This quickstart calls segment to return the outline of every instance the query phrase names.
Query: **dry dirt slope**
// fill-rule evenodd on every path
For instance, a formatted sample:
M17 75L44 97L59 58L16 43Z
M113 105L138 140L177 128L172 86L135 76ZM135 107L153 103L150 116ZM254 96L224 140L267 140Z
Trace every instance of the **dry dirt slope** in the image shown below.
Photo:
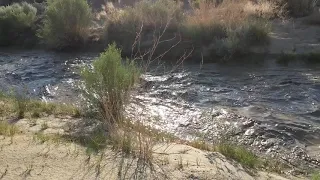
M222 154L202 151L189 146L178 144L159 144L154 147L153 151L154 163L152 172L149 165L139 163L136 159L124 158L107 148L103 153L88 155L85 148L77 144L68 142L57 141L55 142L49 141L42 143L35 139L34 132L39 131L44 121L47 121L47 127L44 133L64 133L66 122L74 121L71 119L63 119L51 118L49 119L39 119L30 121L26 119L21 120L16 124L24 131L10 138L8 137L0 136L0 179L7 180L27 179L44 180L60 180L71 179L75 180L82 179L112 179L196 179L233 179L237 180L264 179L287 179L274 174L263 172L258 172L253 176L248 173L238 164L232 161L226 159ZM32 125L28 126L31 121Z

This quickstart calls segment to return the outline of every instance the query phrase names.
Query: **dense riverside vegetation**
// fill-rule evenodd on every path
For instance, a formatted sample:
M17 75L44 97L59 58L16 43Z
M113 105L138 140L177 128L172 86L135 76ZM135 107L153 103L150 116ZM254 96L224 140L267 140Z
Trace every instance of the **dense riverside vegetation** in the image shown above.
M191 10L186 9L182 3L169 0L141 1L132 6L118 8L106 5L99 11L92 9L86 0L50 0L46 2L29 4L25 2L12 4L7 6L1 6L0 11L1 16L0 21L1 30L0 35L2 45L8 46L13 44L22 45L32 40L34 44L42 44L46 47L57 50L75 50L87 47L98 50L104 50L109 43L116 42L122 50L124 55L129 56L136 52L140 53L153 51L153 45L157 43L157 51L152 52L154 57L164 52L171 57L177 57L187 51L198 58L202 56L213 57L228 59L234 55L247 54L253 46L266 46L269 41L268 35L270 28L267 20L279 15L276 8L280 5L267 1L262 1L258 3L253 3L249 0L239 1L224 0L220 5L209 1L198 1L191 4Z
M140 1L132 5L120 8L108 4L102 4L98 1L88 0L58 0L38 1L34 2L17 0L12 4L4 2L0 8L0 45L4 46L17 45L22 46L37 45L43 45L48 48L61 51L72 51L85 48L101 51L114 41L122 49L123 55L129 57L133 55L140 56L146 52L153 51L151 56L159 56L164 52L171 59L177 58L185 53L197 59L203 57L214 60L229 60L236 56L250 54L254 48L264 47L268 45L271 27L268 20L275 18L281 18L289 15L296 16L308 15L313 11L316 1L308 0L304 1L290 0L262 0L254 2L250 0L232 1L234 0L212 1L194 0L188 7L180 1L164 0L150 1L146 0ZM157 50L152 49L156 43Z

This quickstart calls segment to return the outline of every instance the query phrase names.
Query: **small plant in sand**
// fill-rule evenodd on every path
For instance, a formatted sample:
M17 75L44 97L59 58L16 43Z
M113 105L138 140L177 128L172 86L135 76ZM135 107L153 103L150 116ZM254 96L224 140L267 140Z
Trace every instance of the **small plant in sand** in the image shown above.
M14 135L18 132L18 128L16 126L6 123L8 122L0 121L0 135L7 136L12 136Z
M134 85L138 81L139 75L139 71L134 62L129 60L123 61L121 55L121 50L117 48L115 44L113 44L108 47L106 51L100 55L100 57L93 62L93 68L91 69L87 67L82 70L82 76L84 80L85 90L84 94L90 102L92 106L101 116L105 126L107 130L114 125L119 124L124 120L124 108L130 97L130 93Z
M219 152L228 158L232 159L238 162L244 166L247 167L251 168L255 168L260 162L258 158L255 154L248 150L244 148L239 146L235 146L230 144L223 143L218 145L215 148L215 150Z

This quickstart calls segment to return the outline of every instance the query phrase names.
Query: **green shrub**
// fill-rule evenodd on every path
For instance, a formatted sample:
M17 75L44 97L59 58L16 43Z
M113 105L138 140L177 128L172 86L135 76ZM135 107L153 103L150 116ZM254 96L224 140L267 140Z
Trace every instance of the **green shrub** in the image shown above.
M221 24L212 22L213 23L207 24L187 24L187 23L183 25L182 32L185 38L191 39L194 43L195 43L203 45L207 45L211 43L216 39L221 39L227 37L227 28Z
M261 45L265 45L269 43L270 41L269 35L268 35L271 30L271 26L270 25L267 21L261 20L255 20L253 21L249 21L248 20L247 25L244 30L245 43L249 45L250 46Z
M121 47L123 51L127 52L131 52L131 48L137 34L143 26L140 38L141 46L143 46L143 41L146 42L147 46L153 46L148 43L153 41L153 35L159 35L166 27L166 32L177 32L177 28L184 18L183 11L178 3L174 1L168 0L157 0L154 2L145 0L140 2L136 3L134 7L128 7L124 8L120 16L114 19L109 19L110 22L108 27L108 31L109 42L115 42ZM110 15L111 18L115 16Z
M37 10L36 8L29 4L24 2L20 4L16 3L13 4L9 6L0 6L0 45L5 45L24 44L20 41L24 41L27 37L25 36L32 36L35 34L34 30L34 26L36 19Z
M181 26L181 30L183 38L190 41L194 46L195 44L196 53L201 53L196 55L201 57L202 56L206 58L223 58L223 60L228 60L233 57L239 55L244 55L250 53L253 47L267 45L269 41L270 24L265 20L255 15L256 12L252 10L250 11L246 10L247 1L226 1L218 6L215 3L202 1L199 7L195 9L193 14L187 15L185 20ZM253 8L261 8L262 5L257 5Z
M210 56L215 57L213 56L223 57L225 61L238 55L244 55L250 53L252 47L268 45L269 41L269 34L270 28L268 24L263 24L263 21L248 21L237 27L225 27L226 31L225 37L221 36L214 36L214 34L210 37L209 35L206 39L211 39L211 43L209 47Z
M133 61L128 60L122 64L121 51L117 49L115 44L113 44L108 47L106 51L100 55L100 57L93 62L93 69L84 68L81 73L84 81L85 87L85 95L88 99L93 107L102 115L105 125L108 126L112 125L116 123L121 123L122 120L124 120L123 114L124 110L124 106L127 102L130 95L130 91L134 84L137 80L139 76L139 72Z
M44 22L39 34L39 37L43 39L45 44L46 44L51 48L60 49L73 48L81 46L85 43L88 37L88 33L90 26L92 22L92 14L91 9L86 0L48 0L48 6L45 12Z

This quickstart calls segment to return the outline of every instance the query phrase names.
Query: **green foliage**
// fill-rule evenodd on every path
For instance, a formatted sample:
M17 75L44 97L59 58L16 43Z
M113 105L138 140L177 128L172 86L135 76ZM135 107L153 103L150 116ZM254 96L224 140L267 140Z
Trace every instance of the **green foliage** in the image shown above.
M221 144L217 146L216 145L216 150L228 158L232 159L247 167L252 168L256 167L259 163L259 160L257 156L243 147L235 146L228 144Z
M265 45L269 43L270 42L269 35L268 35L271 30L271 26L270 26L269 22L259 19L261 20L256 20L250 21L245 24L247 24L244 30L244 35L246 44L247 44L250 46L261 45Z
M222 38L222 42L218 48L217 54L224 57L232 57L235 55L244 54L250 52L250 48L256 46L263 45L267 45L269 42L269 38L268 33L270 32L270 28L267 22L255 20L250 21L248 20L248 21L243 23L242 26L241 26L234 28L229 28L227 33L227 37L223 39Z
M37 9L30 4L24 2L20 4L16 3L15 3L9 6L0 6L0 45L7 45L20 44L21 46L22 42L21 41L25 40L26 36L26 34L31 33L31 37L34 33L33 30L36 19Z
M116 42L125 52L130 51L138 32L142 29L140 36L140 41L153 41L153 39L147 39L148 34L149 35L161 33L166 27L166 31L172 31L176 32L178 27L183 22L184 16L183 11L178 3L174 1L168 0L160 0L152 1L144 0L137 3L132 7L128 7L124 8L121 14L117 18L109 19L109 25L107 30L108 34L109 42Z
M20 95L7 95L3 93L0 93L0 112L1 112L0 116L5 117L9 117L15 115L19 118L31 118L29 117L36 118L50 115L61 116L68 116L77 117L81 116L79 109L71 105L65 104L48 103L39 101L37 100L32 100Z
M91 9L86 0L48 0L48 6L45 12L45 16L43 26L39 33L39 37L42 38L47 45L52 48L59 49L63 49L67 48L76 47L83 45L87 39L88 35L88 31L92 22L92 14Z
M311 177L311 180L320 180L320 172L316 172L318 173L313 173Z
M269 24L265 21L260 19L249 19L235 26L231 24L212 21L205 21L201 23L197 23L195 19L188 23L188 21L182 25L182 29L183 37L190 39L196 46L204 47L209 52L204 52L204 54L209 54L210 57L222 57L225 59L229 59L237 55L247 54L253 46L261 46L269 44L269 33L271 29Z
M207 45L211 43L216 39L219 39L227 37L227 28L222 24L213 22L209 24L184 24L182 28L182 32L184 36L184 37L189 38L195 43L203 45Z
M130 95L130 91L139 77L139 72L134 62L127 60L122 64L121 51L117 49L115 44L111 44L104 53L101 53L100 57L93 62L93 69L84 68L81 73L84 81L85 87L85 92L84 94L88 99L91 104L101 115L106 126L111 125L115 123L119 123L124 119L123 114L124 110L124 106L127 102Z

